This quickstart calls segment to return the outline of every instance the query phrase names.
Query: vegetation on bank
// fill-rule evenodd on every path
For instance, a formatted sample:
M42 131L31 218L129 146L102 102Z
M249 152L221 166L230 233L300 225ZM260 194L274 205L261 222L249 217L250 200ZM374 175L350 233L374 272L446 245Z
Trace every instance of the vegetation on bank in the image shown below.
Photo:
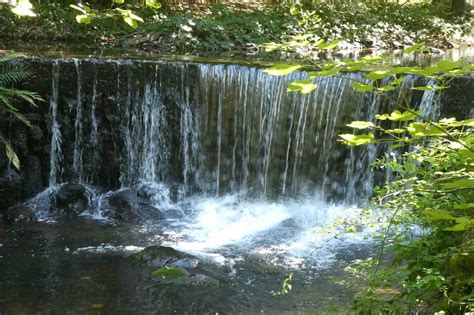
M354 132L340 135L340 141L352 146L366 145L375 143L387 146L387 154L374 164L375 168L389 169L394 175L393 180L376 189L373 203L369 207L368 212L379 212L386 220L386 228L379 233L379 249L374 257L356 261L347 269L349 276L347 280L340 283L357 289L353 307L362 314L385 314L420 313L427 314L444 311L450 314L465 313L474 311L474 143L474 119L458 121L454 118L446 118L436 121L426 118L421 111L411 107L408 101L396 101L392 94L405 80L403 75L411 74L426 78L425 83L411 88L413 90L438 92L448 88L454 77L471 73L474 69L474 64L467 65L460 61L442 61L427 67L385 67L377 69L377 63L383 57L367 57L357 61L334 61L321 66L320 71L308 73L308 79L289 83L288 92L310 93L318 87L312 80L321 76L339 76L352 71L369 70L364 75L364 80L357 80L351 84L355 91L362 93L373 93L389 100L395 109L390 113L378 113L369 121L355 121L347 125ZM272 75L286 75L301 68L299 65L288 65L284 64L265 70ZM407 53L427 50L423 44L417 44L406 49ZM290 288L291 275L283 282L282 293L287 294ZM369 215L367 225L371 224L374 217Z
M69 6L71 1L54 2L50 1L32 2L36 16L19 18L7 5L0 6L0 40L4 46L27 45L84 48L97 46L134 48L161 53L213 55L220 54L267 54L273 51L272 55L279 56L289 52L303 57L312 52L320 41L330 42L336 40L340 41L339 49L362 49L366 48L385 49L401 48L422 41L439 48L449 48L454 46L474 44L472 35L473 21L468 4L462 16L453 15L450 1L439 1L401 4L383 1L349 1L317 2L313 4L291 3L235 3L191 5L186 3L168 4L138 5L138 1L118 1L108 6L92 1L90 5Z

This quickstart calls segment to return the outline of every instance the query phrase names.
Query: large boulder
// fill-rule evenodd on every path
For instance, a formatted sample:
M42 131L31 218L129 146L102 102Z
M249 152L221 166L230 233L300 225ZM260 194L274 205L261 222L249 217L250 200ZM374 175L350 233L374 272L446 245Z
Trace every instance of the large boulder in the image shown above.
M162 215L158 209L150 205L148 199L140 197L131 189L123 189L116 192L110 193L107 199L107 208L104 212L104 215L114 220L130 222L152 220L162 220Z
M84 185L72 183L68 183L60 186L58 190L54 195L52 199L52 206L53 210L58 214L63 215L78 215L90 208L89 195L87 189Z

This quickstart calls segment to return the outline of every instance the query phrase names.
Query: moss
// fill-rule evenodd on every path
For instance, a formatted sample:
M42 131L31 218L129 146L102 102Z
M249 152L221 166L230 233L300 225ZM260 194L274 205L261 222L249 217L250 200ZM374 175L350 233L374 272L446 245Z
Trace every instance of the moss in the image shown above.
M168 281L174 282L178 280L184 280L189 278L189 274L185 269L177 267L170 267L166 266L156 270L151 274L152 278Z

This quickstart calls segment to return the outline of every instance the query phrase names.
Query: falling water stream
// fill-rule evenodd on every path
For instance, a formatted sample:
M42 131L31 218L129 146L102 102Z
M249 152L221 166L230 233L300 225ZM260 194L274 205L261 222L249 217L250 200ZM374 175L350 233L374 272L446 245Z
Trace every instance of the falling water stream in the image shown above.
M197 256L229 269L228 275L254 282L258 276L248 274L249 267L242 267L244 261L256 259L276 268L284 268L274 280L277 284L288 269L304 269L323 274L342 259L363 250L378 227L368 228L352 233L346 231L348 225L357 226L365 203L370 196L376 177L369 166L385 148L376 145L348 148L337 141L337 135L347 129L343 126L353 120L372 120L373 114L389 109L383 98L354 92L350 85L352 79L363 80L362 74L352 73L343 77L317 78L318 90L306 95L285 92L289 82L304 79L306 74L296 72L287 76L268 77L261 69L236 65L221 65L175 62L140 62L85 59L45 60L51 64L49 115L50 153L49 189L27 202L36 209L39 219L57 227L59 221L48 210L51 206L50 196L64 184L70 182L86 185L89 198L89 208L80 215L117 234L121 225L107 217L111 195L131 188L148 198L150 204L165 218L160 220L147 219L116 238L89 238L65 249L79 255L90 255L107 252L132 252L149 245L162 244ZM439 115L434 92L426 91L422 96L412 96L409 88L415 84L417 77L408 76L402 86L391 94L396 98L415 98L427 115ZM258 308L272 308L259 300L275 287L251 291L248 302ZM63 241L46 241L46 246ZM303 283L312 282L309 275Z

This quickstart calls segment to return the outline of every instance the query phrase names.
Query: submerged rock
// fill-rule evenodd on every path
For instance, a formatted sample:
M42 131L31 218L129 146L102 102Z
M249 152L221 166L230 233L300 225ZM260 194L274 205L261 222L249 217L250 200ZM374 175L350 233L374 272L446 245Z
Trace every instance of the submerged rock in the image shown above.
M154 271L151 275L152 279L162 284L190 285L195 286L214 286L219 284L219 280L206 275L200 273L192 275L185 269L178 267L170 267L166 266L158 269Z
M37 218L32 208L28 206L21 204L10 207L10 208L7 209L3 216L3 219L8 222L28 222L36 220Z
M53 211L59 214L72 215L77 215L89 209L90 205L89 200L87 189L84 185L71 183L66 183L68 184L61 185L58 191L54 195L52 199L52 203Z
M176 250L170 247L162 246L159 245L155 246L150 246L146 248L142 251L138 253L133 255L132 258L141 264L152 267L176 267L180 268L193 269L197 268L200 262L198 258Z

